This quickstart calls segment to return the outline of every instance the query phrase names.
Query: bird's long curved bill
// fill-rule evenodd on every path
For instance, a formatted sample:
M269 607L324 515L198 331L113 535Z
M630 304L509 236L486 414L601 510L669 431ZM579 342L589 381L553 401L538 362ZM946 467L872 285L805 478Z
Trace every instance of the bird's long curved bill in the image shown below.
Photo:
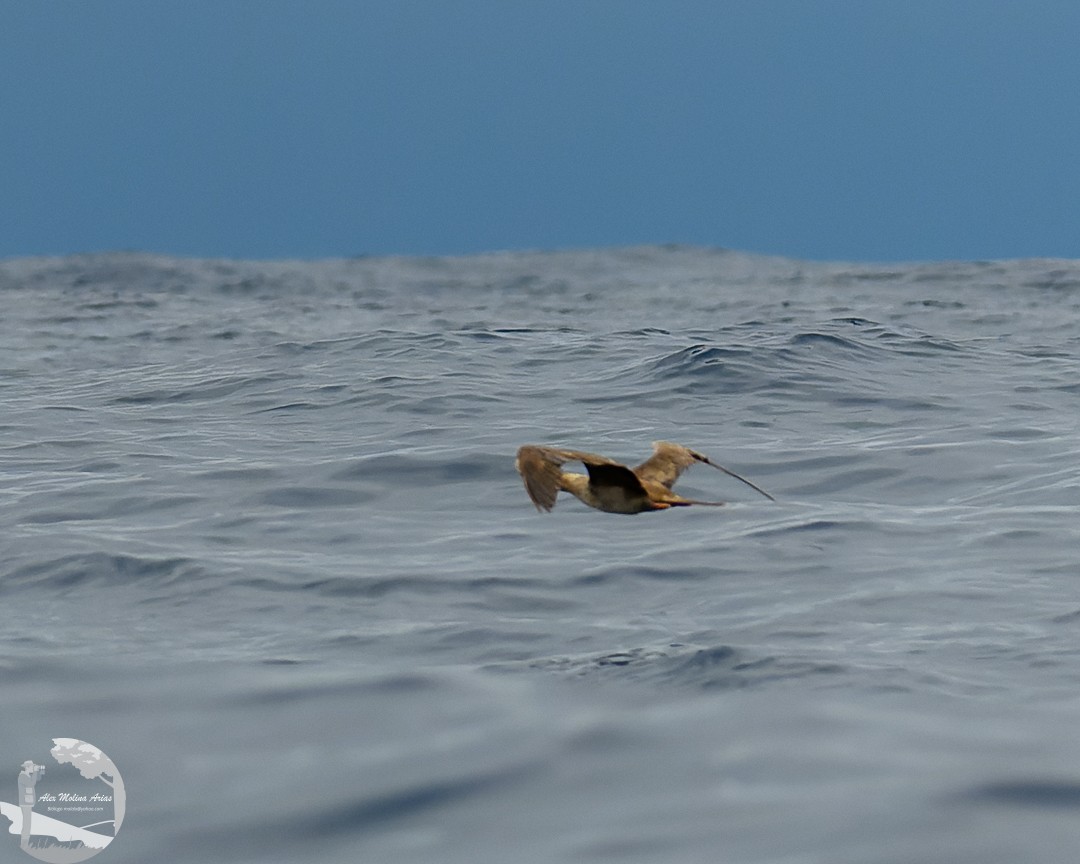
M709 460L708 464L717 469L742 482L773 502L777 499L750 481L738 474Z

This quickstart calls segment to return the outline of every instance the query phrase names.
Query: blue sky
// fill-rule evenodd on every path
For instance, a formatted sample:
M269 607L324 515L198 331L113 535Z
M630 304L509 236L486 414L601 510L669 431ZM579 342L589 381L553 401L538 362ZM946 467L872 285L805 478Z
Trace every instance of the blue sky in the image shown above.
M907 260L1080 256L1080 4L1070 0L445 0L5 0L0 3L0 257L128 249L185 255L270 258L397 254L455 254L494 250L689 243L816 259Z

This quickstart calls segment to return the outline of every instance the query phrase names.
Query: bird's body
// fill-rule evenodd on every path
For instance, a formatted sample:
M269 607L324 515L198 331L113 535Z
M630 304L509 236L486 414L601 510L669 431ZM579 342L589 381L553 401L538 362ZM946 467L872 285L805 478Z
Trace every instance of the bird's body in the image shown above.
M697 462L710 465L740 480L772 500L772 496L749 481L713 462L700 453L670 442L654 442L652 457L632 469L606 457L581 451L567 450L534 445L525 445L519 449L515 465L521 475L530 498L539 510L550 511L554 506L559 491L568 492L589 506L607 512L623 514L633 514L690 505L721 506L723 502L709 502L684 498L671 491L674 483L686 468ZM588 475L562 471L562 464L572 461L583 462Z

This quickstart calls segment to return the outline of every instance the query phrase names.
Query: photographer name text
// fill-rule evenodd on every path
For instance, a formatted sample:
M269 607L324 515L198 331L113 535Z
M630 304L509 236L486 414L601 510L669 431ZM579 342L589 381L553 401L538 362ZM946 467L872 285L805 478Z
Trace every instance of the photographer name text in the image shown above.
M39 801L46 802L112 802L112 796L98 793L90 796L71 794L73 793L44 793L37 797Z

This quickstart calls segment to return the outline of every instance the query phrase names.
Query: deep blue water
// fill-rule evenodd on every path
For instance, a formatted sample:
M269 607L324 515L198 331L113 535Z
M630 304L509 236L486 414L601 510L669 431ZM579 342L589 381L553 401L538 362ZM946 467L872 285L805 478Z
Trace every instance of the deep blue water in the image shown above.
M99 745L125 775L128 814L109 861L232 862L740 862L858 864L1074 862L1080 845L1080 327L1080 262L1043 260L882 266L807 263L687 247L430 259L377 258L319 262L196 261L134 254L0 261L0 764L14 765L0 801L13 801L18 763L63 735ZM678 490L731 504L626 517L596 512L565 496L549 516L534 511L512 466L519 444L548 443L640 462L656 438L691 445L772 492L775 504L706 466L689 470ZM0 860L19 860L18 838L0 833Z

